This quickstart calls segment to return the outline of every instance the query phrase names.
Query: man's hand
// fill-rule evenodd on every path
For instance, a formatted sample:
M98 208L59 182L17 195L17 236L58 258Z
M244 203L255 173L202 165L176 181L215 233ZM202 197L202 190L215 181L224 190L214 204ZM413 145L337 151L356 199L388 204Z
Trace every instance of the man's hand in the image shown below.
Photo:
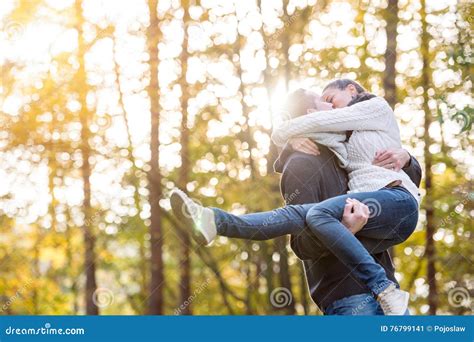
M369 217L370 213L368 206L355 199L347 198L341 223L347 227L353 234L355 234L362 229L367 222Z
M294 150L312 155L316 156L320 155L320 152L315 142L308 138L292 138L288 140L288 142Z
M373 161L373 165L383 167L395 171L399 171L407 165L411 158L409 153L405 150L400 148L401 149L390 149L380 150L376 152L375 158Z

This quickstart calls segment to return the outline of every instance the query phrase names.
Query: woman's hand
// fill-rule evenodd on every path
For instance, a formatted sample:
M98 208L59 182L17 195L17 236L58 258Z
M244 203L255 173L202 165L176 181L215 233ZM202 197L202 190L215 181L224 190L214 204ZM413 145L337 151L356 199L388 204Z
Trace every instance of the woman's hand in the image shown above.
M299 151L300 152L305 153L316 156L320 155L320 152L315 142L308 138L292 138L288 140L288 142L295 151Z
M395 171L399 171L407 165L411 158L409 153L405 150L400 148L401 149L389 149L377 151L375 157L373 161L373 165L383 167Z
M341 223L347 227L354 235L363 228L369 219L370 211L367 205L355 199L347 198L346 200L346 204L344 209L343 216Z

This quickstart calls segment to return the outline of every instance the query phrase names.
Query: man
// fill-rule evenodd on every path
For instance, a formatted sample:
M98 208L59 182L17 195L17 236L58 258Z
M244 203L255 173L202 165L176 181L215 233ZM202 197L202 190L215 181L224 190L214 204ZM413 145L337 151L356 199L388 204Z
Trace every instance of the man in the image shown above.
M291 237L291 247L295 254L302 260L311 297L323 312L328 315L383 315L383 311L376 300L364 284L351 275L351 269L340 262L338 258L327 250L307 228L303 233ZM275 171L282 174L280 187L281 193L287 204L295 204L316 203L346 193L348 189L347 185L348 179L345 170L340 167L334 154L326 146L318 145L308 138L296 138L289 141L280 154L274 165ZM421 180L421 169L416 159L412 157L403 149L379 151L374 161L375 165L398 170L402 168L418 187ZM385 252L373 255L374 259L384 268L389 279L398 284L394 276L394 269L389 252ZM344 213L343 221L350 225L364 225L368 218L349 211Z

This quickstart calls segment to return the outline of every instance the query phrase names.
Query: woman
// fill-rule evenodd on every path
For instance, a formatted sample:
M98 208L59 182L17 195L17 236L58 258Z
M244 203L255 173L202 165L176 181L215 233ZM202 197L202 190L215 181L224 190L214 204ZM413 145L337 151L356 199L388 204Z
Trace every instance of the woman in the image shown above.
M272 138L277 145L284 145L290 138L333 132L337 135L352 131L346 142L339 142L348 150L345 162L349 177L349 194L332 198L317 204L297 205L289 205L272 211L236 216L216 208L205 208L193 202L182 192L176 189L171 196L171 204L174 212L188 227L192 227L195 239L202 244L208 244L218 235L257 240L265 240L288 234L297 234L303 230L306 224L319 239L334 255L353 269L353 274L366 284L377 298L386 315L403 315L407 310L409 294L400 290L387 277L383 268L377 264L367 250L354 235L371 238L377 244L370 247L372 253L376 249L382 250L405 241L416 227L418 216L419 196L417 188L403 171L389 170L372 164L377 150L401 147L399 132L394 113L383 98L367 96L363 88L352 80L337 80L329 84L323 91L322 97L336 109L315 112L292 119L284 125L273 132ZM373 210L366 223L359 231L350 231L341 222L346 205L350 205L351 199L368 204ZM364 101L350 104L364 96L368 98ZM321 101L315 103L316 110L321 107Z

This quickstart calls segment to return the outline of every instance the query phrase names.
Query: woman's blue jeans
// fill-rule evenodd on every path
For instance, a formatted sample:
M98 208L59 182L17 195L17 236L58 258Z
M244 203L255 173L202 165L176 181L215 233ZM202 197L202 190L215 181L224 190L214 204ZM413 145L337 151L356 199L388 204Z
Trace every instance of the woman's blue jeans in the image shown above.
M348 194L332 198L316 204L290 205L270 211L241 215L234 215L217 208L212 208L215 214L218 235L230 237L257 240L266 240L289 234L296 235L304 230L305 222L311 230L326 247L337 257L354 271L355 276L365 283L376 296L392 283L387 279L384 269L376 263L370 253L378 253L404 241L411 235L416 226L418 218L418 204L414 197L403 187L398 187L383 188L377 191ZM353 198L366 204L370 210L370 215L367 223L356 235L364 238L362 244L341 222L347 198Z

